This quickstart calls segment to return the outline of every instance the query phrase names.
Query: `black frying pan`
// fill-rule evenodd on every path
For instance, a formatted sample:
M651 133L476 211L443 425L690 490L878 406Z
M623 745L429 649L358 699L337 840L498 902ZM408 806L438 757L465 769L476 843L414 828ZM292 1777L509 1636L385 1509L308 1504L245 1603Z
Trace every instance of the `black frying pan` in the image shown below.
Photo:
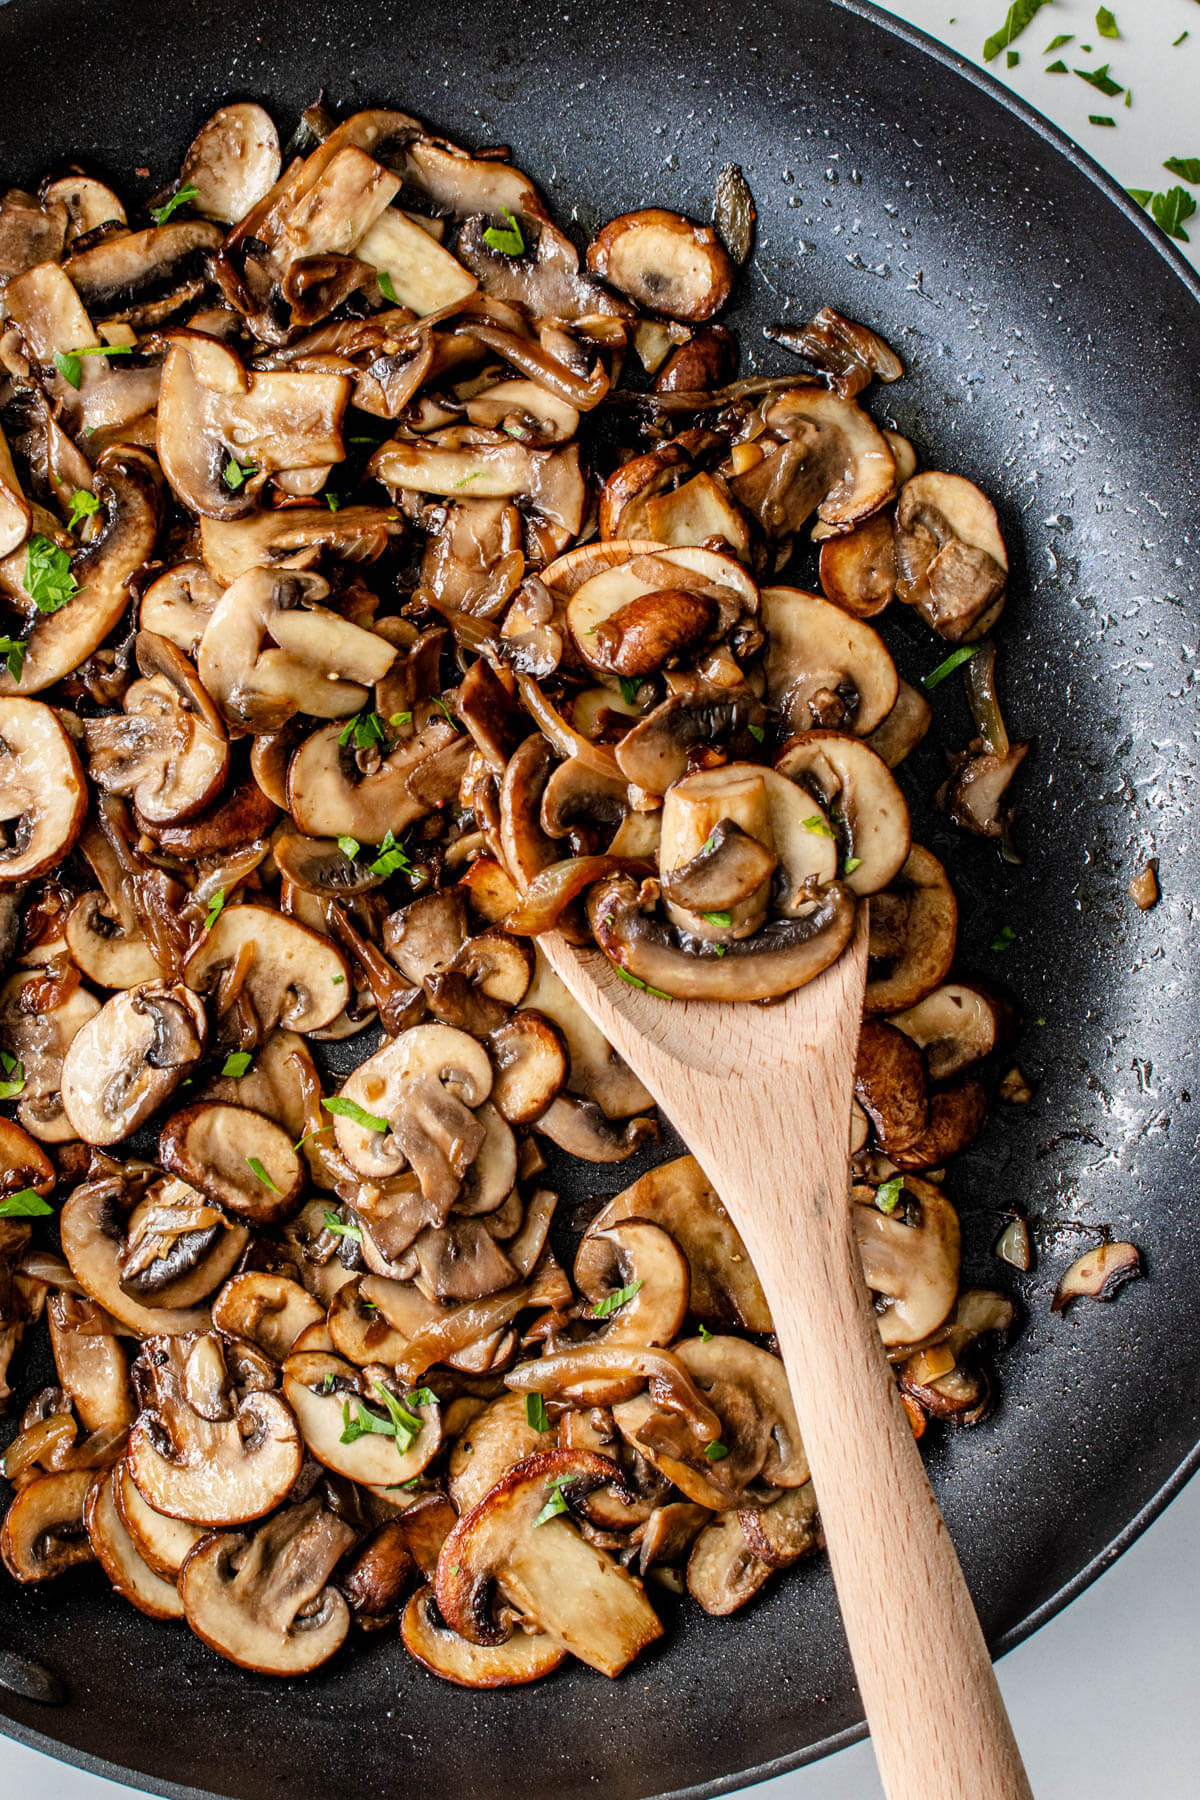
M0 172L18 182L73 154L120 178L148 166L145 194L171 177L196 126L221 99L263 97L286 127L321 87L339 107L381 101L408 108L464 141L505 143L579 227L648 202L706 216L718 166L740 161L759 202L759 254L736 316L751 360L780 368L760 325L826 302L879 327L903 355L912 378L883 397L898 426L996 498L1015 568L1003 640L1012 725L1038 742L1023 779L1025 867L1013 870L917 810L917 836L952 858L963 906L963 961L1014 981L1034 1019L1018 1055L1041 1082L1032 1108L1006 1116L954 1170L971 1278L1002 1286L1007 1272L988 1252L1009 1203L1040 1219L1037 1274L1018 1284L1028 1324L1002 1365L1003 1403L987 1424L932 1444L930 1469L992 1643L1006 1649L1051 1615L1137 1534L1200 1460L1200 1367L1192 1344L1200 1280L1195 1003L1200 961L1191 917L1198 849L1189 797L1195 772L1200 283L1095 165L992 82L866 6L825 0L615 0L510 9L312 0L237 6L212 0L13 0L0 11ZM440 1685L387 1636L294 1687L240 1674L180 1629L152 1625L90 1580L38 1593L0 1583L0 1642L52 1666L67 1696L53 1708L0 1692L5 1728L25 1743L163 1793L313 1800L406 1793L486 1800L713 1794L822 1754L858 1734L860 1713L826 1567L815 1562L724 1623L685 1609L660 1649L614 1686L579 1667L533 1689L477 1696ZM1150 1279L1054 1320L1047 1309L1055 1277L1101 1223L1142 1245ZM1143 918L1124 891L1148 851L1160 855L1164 902ZM937 694L945 741L965 742L968 719L953 682ZM897 654L910 677L937 659L927 635L913 633ZM914 785L928 793L939 776L938 745L923 747ZM1005 960L987 948L1003 923L1018 931ZM573 1188L623 1186L629 1169Z

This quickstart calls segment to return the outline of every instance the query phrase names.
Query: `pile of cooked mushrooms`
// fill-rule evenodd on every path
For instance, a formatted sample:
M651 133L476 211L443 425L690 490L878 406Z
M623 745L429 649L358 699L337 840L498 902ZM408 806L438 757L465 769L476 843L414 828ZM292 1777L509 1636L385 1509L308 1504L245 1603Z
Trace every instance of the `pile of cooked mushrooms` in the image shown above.
M942 1175L988 1114L979 1068L1015 1026L1010 1002L955 971L956 898L941 862L914 842L897 768L930 727L930 706L898 672L876 622L894 600L923 618L964 668L979 736L955 758L939 801L958 825L1009 846L1006 789L1028 746L1007 738L989 634L1004 604L1008 560L992 506L966 478L919 467L910 442L871 419L863 391L903 371L878 335L828 309L776 337L804 371L738 381L736 339L716 321L751 250L754 206L739 170L722 171L713 226L654 208L611 219L580 254L503 147L470 154L401 112L307 113L287 153L258 105L218 110L144 218L78 169L0 199L0 1099L0 1400L20 1341L44 1317L58 1380L25 1399L2 1462L11 1489L0 1554L22 1583L95 1560L121 1595L248 1669L298 1676L336 1654L351 1629L393 1631L434 1674L474 1688L530 1682L572 1657L614 1677L664 1630L647 1584L727 1615L822 1541L808 1468L763 1292L720 1200L688 1156L649 1169L567 1237L547 1169L561 1153L606 1172L656 1138L650 1096L566 993L536 946L544 930L597 944L627 980L664 996L771 1002L835 960L871 896L871 970L849 1155L863 1264L912 1424L978 1421L991 1391L978 1346L1013 1318L1001 1294L960 1288L959 1221ZM787 582L813 540L820 576Z

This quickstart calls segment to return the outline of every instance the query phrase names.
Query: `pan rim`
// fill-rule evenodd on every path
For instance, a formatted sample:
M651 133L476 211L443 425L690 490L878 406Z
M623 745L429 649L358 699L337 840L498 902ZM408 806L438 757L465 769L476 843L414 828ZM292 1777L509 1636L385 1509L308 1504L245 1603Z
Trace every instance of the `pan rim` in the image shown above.
M1185 294L1200 308L1200 274L1104 167L1079 143L998 78L924 30L883 10L871 0L825 0L826 4L863 21L932 60L1019 121L1048 148L1099 190L1178 279ZM1028 1639L1073 1602L1110 1568L1160 1515L1200 1469L1200 1439L1121 1530L1067 1581L1021 1621L998 1635L989 1647L995 1661ZM0 1735L58 1761L139 1792L163 1796L165 1800L229 1800L214 1790L157 1778L53 1737L0 1711ZM862 1721L782 1756L689 1786L660 1791L644 1800L713 1800L808 1766L867 1737L866 1721ZM18 12L21 0L0 0Z

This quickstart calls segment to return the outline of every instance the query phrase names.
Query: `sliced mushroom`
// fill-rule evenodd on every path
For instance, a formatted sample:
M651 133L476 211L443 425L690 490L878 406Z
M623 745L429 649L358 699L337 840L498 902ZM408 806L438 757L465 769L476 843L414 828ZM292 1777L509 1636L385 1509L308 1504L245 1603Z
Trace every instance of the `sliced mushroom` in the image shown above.
M1096 1247L1075 1260L1060 1279L1052 1301L1052 1311L1061 1312L1077 1297L1087 1297L1102 1301L1111 1300L1124 1284L1143 1273L1140 1254L1136 1246L1128 1242L1107 1242Z
M194 658L207 625L224 589L222 584L198 562L183 562L159 575L143 592L139 612L139 622L142 629L156 634L175 644L188 658Z
M265 1515L287 1497L300 1472L304 1449L294 1416L275 1392L252 1392L239 1402L229 1395L225 1362L218 1337L202 1333L193 1338L149 1338L143 1346L141 1364L148 1372L152 1394L130 1433L127 1468L134 1483L153 1510L202 1526L238 1525Z
M51 613L34 612L34 601L28 602L35 621L27 646L19 684L5 666L0 665L0 695L35 694L60 680L93 654L118 624L129 603L128 583L151 557L157 535L161 503L161 479L152 457L132 445L118 444L103 451L94 469L92 486L104 512L101 528L71 559L70 576L77 586L68 604Z
M324 552L355 562L371 562L381 556L391 541L403 535L404 523L395 507L352 505L333 511L326 507L291 507L276 511L259 512L231 520L216 520L203 515L200 522L203 562L216 580L227 586L251 569L274 566L285 561L305 567Z
M874 1204L874 1192L868 1188L853 1189L853 1221L868 1287L878 1296L877 1313L881 1336L886 1347L919 1343L943 1324L953 1308L958 1288L960 1262L960 1233L957 1212L935 1184L910 1175L903 1178L902 1196L912 1200L886 1214Z
M797 588L771 587L762 590L762 619L769 638L765 664L768 694L788 731L801 732L815 726L829 726L865 736L880 725L896 702L900 684L893 660L875 629L826 600Z
M122 321L137 327L159 325L202 291L208 280L207 254L220 244L220 232L211 224L199 221L174 221L140 231L106 236L93 245L73 250L62 267L92 319L110 322Z
M410 1159L395 1131L403 1121L412 1084L419 1084L419 1098L426 1109L437 1101L427 1090L435 1087L445 1100L447 1139L442 1158L451 1169L460 1154L457 1144L470 1151L455 1174L455 1190L482 1145L484 1128L473 1129L472 1111L486 1101L492 1085L492 1069L485 1049L466 1034L446 1025L420 1025L402 1033L356 1069L343 1086L342 1098L385 1124L385 1131L361 1124L353 1115L335 1117L335 1132L339 1148L359 1174L378 1179L400 1174Z
M50 1296L46 1308L52 1350L59 1379L86 1431L95 1432L107 1427L125 1429L132 1423L135 1412L130 1384L128 1360L113 1328L113 1320L90 1298L61 1291Z
M858 618L869 619L884 611L894 598L896 589L896 566L893 521L889 514L881 512L873 515L847 533L827 537L821 544L819 571L820 586L827 598Z
M786 543L816 513L820 525L846 532L884 506L895 494L895 462L885 437L853 399L841 397L824 386L797 386L771 399L763 406L763 421L768 433L754 444L766 454L739 473L730 473L727 482L736 500L757 518L769 539Z
M895 768L911 753L924 738L932 721L932 710L924 696L901 677L895 704L881 723L866 736L866 741L890 768Z
M252 1007L252 1015L263 1038L280 1025L292 1031L311 1032L329 1024L344 1007L348 970L345 960L330 941L292 919L263 906L246 904L225 907L188 957L183 976L189 990L204 995L214 992L226 971L235 965L246 970L238 992L239 1005Z
M192 189L188 204L203 217L228 225L237 224L265 197L280 176L281 160L279 138L272 120L261 106L245 102L219 108L203 125L187 150L180 173L179 190Z
M540 1012L524 1006L489 1034L489 1050L496 1070L490 1099L503 1118L511 1124L530 1124L539 1120L567 1082L569 1066L567 1047L562 1031Z
M525 996L524 1007L544 1014L562 1034L569 1054L568 1092L595 1103L608 1118L617 1119L648 1110L654 1103L651 1095L611 1046L561 982L536 944L534 978Z
M860 1032L855 1074L855 1097L870 1119L882 1149L889 1155L903 1150L922 1137L930 1123L930 1111L923 1056L917 1046L893 1025L867 1018Z
M431 717L413 737L401 739L391 751L363 773L336 724L318 729L305 740L289 764L287 793L289 809L298 828L315 837L350 834L363 844L380 844L390 831L393 837L455 799L471 750L470 739L439 713Z
M181 1271L172 1265L153 1270L165 1276L161 1284L144 1286L142 1294L126 1290L127 1221L118 1208L120 1182L102 1177L78 1187L65 1202L59 1219L63 1251L74 1275L85 1291L118 1322L141 1334L182 1334L204 1329L210 1320L207 1308L195 1304L227 1277L246 1243L245 1231L214 1229L212 1212L198 1247L193 1236L187 1247L200 1249L198 1259ZM194 1209L184 1208L177 1238L195 1232ZM189 1193L180 1182L163 1199L167 1207L173 1198L185 1202Z
M947 1081L993 1052L1011 1033L1016 1022L1013 1006L998 990L980 983L959 981L941 985L913 1006L892 1016L889 1021L924 1050L931 1080Z
M228 739L220 717L187 661L173 644L144 630L137 639L137 655L145 677L126 688L122 713L83 722L90 777L107 792L131 796L139 815L152 825L185 821L206 808L224 785L229 763Z
M511 1469L533 1455L554 1449L557 1435L551 1426L542 1429L531 1421L525 1394L505 1393L490 1402L456 1439L451 1451L448 1467L449 1494L460 1516L469 1513Z
M100 1002L82 986L76 986L44 1010L34 1010L22 1004L22 998L40 978L36 969L13 975L0 994L0 1040L24 1070L24 1085L17 1102L17 1116L22 1126L35 1138L46 1143L65 1143L76 1135L63 1109L61 1097L62 1068L65 1055L76 1034L100 1012Z
M83 1517L91 1547L114 1589L147 1616L157 1619L183 1618L183 1606L174 1582L166 1579L146 1563L135 1540L126 1527L116 1501L116 1490L121 1478L121 1465L116 1465L110 1470L104 1470L94 1478L85 1503Z
M610 221L593 238L587 250L587 268L646 310L691 323L710 319L726 304L736 271L714 230L662 209L652 208L622 215Z
M374 453L367 470L394 494L405 492L453 497L468 482L472 499L509 499L522 502L558 528L567 543L579 532L583 521L586 491L577 444L543 450L530 448L503 433L481 434L487 441L466 445L456 442L391 440Z
M565 616L576 648L585 661L602 672L641 676L655 672L681 651L700 644L717 626L724 629L758 610L758 592L752 580L732 558L699 546L668 548L616 540L590 549L590 560L575 562L577 553L569 553L545 572L550 584L566 581L571 589ZM592 559L601 565L590 573Z
M574 1157L589 1163L624 1162L658 1135L657 1122L644 1116L635 1117L618 1126L597 1104L567 1095L558 1095L536 1122L536 1130Z
M283 1393L300 1426L306 1448L319 1462L352 1480L380 1487L400 1485L420 1474L438 1452L443 1434L439 1406L425 1395L406 1395L369 1378L337 1356L311 1352L291 1355L283 1367Z
M13 1120L4 1117L0 1122L0 1197L31 1187L40 1196L44 1197L52 1191L57 1178L54 1164L31 1136Z
M64 1056L61 1081L62 1107L76 1135L92 1145L111 1145L128 1135L170 1095L204 1051L208 1023L201 1003L184 986L153 982L115 994L78 1032Z
M453 962L467 940L468 932L464 902L460 894L452 890L420 895L388 917L384 924L383 939L385 951L411 982L420 987L428 976L439 973Z
M0 426L0 557L6 557L23 544L31 529L32 513L22 491L21 485L13 464L11 453L2 428Z
M740 1512L730 1511L716 1516L698 1536L689 1556L687 1568L687 1586L689 1594L710 1616L725 1617L742 1607L763 1587L773 1573L772 1566L758 1555L747 1540Z
M420 317L457 305L477 290L478 280L416 220L394 206L386 208L356 246L355 255L387 278L396 301Z
M971 750L958 759L949 778L937 794L937 803L945 809L956 824L978 836L995 839L1004 837L1012 821L1012 808L1002 807L1006 793L1031 746L1025 742L1013 744L1003 756L990 751Z
M904 484L897 507L895 546L899 597L916 608L937 633L952 643L975 640L993 627L1003 608L1008 571L1007 554L993 507L977 487L961 476L925 470Z
M517 1631L500 1645L476 1645L450 1629L441 1616L432 1586L423 1587L409 1599L401 1621L401 1637L410 1654L432 1673L456 1685L480 1690L519 1685L540 1679L556 1670L566 1659L567 1651L546 1634Z
M958 905L944 867L927 849L914 843L905 862L888 890L871 898L869 967L864 1009L870 1014L891 1013L913 1006L943 982L955 955Z
M84 1507L94 1472L86 1468L60 1471L38 1476L20 1489L8 1509L0 1535L0 1559L13 1579L24 1584L50 1579L93 1559L93 1550L84 1523Z
M327 1584L336 1564L355 1539L353 1530L312 1498L282 1511L251 1534L225 1533L207 1536L189 1556L180 1574L179 1590L189 1627L202 1641L226 1659L258 1673L292 1677L310 1672L338 1651L349 1628L350 1613L342 1594Z
M127 1461L123 1460L114 1469L114 1496L122 1521L140 1556L155 1573L173 1584L188 1553L207 1534L202 1527L166 1517L149 1506L132 1481Z
M260 1225L276 1224L296 1211L304 1179L303 1165L286 1131L266 1116L241 1105L202 1100L172 1115L161 1130L158 1142L159 1159L164 1167L216 1201L225 1211Z
M175 495L194 512L215 520L236 520L254 509L254 486L244 475L325 468L344 459L341 425L351 383L344 375L318 371L247 372L234 351L212 338L181 332L171 335L164 363L157 415L157 456ZM236 484L228 478L231 463L238 469Z
M491 1619L489 1594L493 1580L511 1603L557 1644L602 1673L614 1677L663 1632L661 1624L647 1601L640 1582L587 1540L559 1513L534 1524L553 1494L560 1495L568 1507L595 1486L622 1479L615 1464L587 1452L551 1451L536 1454L510 1471L450 1533L439 1557L435 1587L438 1606L448 1625L470 1641L485 1645L502 1642L511 1634Z
M605 1318L598 1337L606 1344L668 1345L678 1336L689 1308L690 1276L688 1260L670 1235L656 1224L636 1218L590 1229L579 1246L574 1265L575 1284L591 1303L591 1316Z
M881 758L860 739L843 732L816 729L789 740L776 761L776 770L815 793L825 808L838 814L846 839L847 855L854 863L845 879L850 889L861 896L876 893L890 883L906 861L911 841L908 810L903 794Z
M161 977L162 970L152 947L138 926L138 916L134 906L115 906L99 890L80 896L67 919L64 934L72 959L84 977L107 989L128 989L152 982Z
M317 1086L318 1080L312 1054L303 1038L293 1031L277 1030L258 1046L246 1071L240 1076L220 1076L208 1082L199 1091L199 1098L246 1107L265 1115L281 1125L294 1144L307 1129L306 1094Z
M226 1283L213 1303L212 1318L214 1326L224 1334L249 1341L281 1363L289 1354L302 1332L315 1325L324 1324L325 1310L299 1283L283 1275L262 1271L248 1270L234 1276Z
M748 1544L757 1556L774 1568L785 1568L818 1546L821 1536L813 1484L809 1482L786 1491L766 1506L740 1510L738 1515Z
M87 805L86 781L71 739L51 707L35 700L7 698L0 703L0 881L20 882L47 872L67 855L79 834Z
M832 389L839 394L853 397L868 385L873 376L884 382L896 381L903 375L903 365L886 343L867 327L841 316L832 307L823 307L808 324L800 329L767 327L767 336L828 372Z

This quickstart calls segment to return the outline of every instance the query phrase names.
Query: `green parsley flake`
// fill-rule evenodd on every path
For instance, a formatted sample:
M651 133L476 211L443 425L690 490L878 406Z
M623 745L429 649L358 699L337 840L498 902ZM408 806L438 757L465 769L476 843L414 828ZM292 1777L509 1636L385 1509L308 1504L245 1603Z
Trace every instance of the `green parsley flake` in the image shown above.
M1115 128L1115 121L1111 116L1105 115L1089 115L1089 123L1094 126Z
M335 1378L332 1371L327 1371L322 1382L322 1394L327 1395L333 1391Z
M210 932L224 908L226 896L223 888L216 891L208 903L208 909L203 925L204 933Z
M814 835L819 835L833 840L836 835L833 829L825 819L819 815L813 815L802 821L803 828Z
M368 710L355 715L349 720L339 735L339 745L344 748L352 745L355 750L366 750L377 744L387 744L387 734L382 720L377 712Z
M638 694L643 683L642 679L623 676L619 676L618 679L623 702L627 705L636 704Z
M53 1214L53 1209L49 1203L36 1193L32 1187L27 1187L0 1199L0 1218L17 1218L46 1216Z
M1006 60L1006 66L1011 69L1017 66L1020 61L1020 53L1011 49L1007 51Z
M588 1316L595 1319L608 1318L634 1298L644 1285L644 1281L640 1279L606 1296L588 1309Z
M708 1342L712 1340L714 1333L701 1322L698 1327L699 1336L703 1342Z
M1183 227L1183 223L1196 212L1196 201L1180 186L1176 186L1164 193L1156 193L1151 197L1150 208L1154 220L1167 235L1186 243L1191 241Z
M1120 35L1113 12L1102 6L1097 12L1095 21L1098 34L1104 39L1118 39Z
M619 978L627 984L656 997L668 1000L674 997L648 984L618 964L613 963L613 967Z
M1135 201L1138 205L1144 208L1148 206L1152 198L1153 191L1148 189L1140 189L1128 188L1127 192Z
M894 1212L899 1203L904 1185L903 1176L897 1175L879 1185L875 1191L875 1203L878 1209L887 1214Z
M1047 66L1046 73L1065 74L1070 72L1067 64L1059 58L1058 60Z
M843 864L843 874L848 876L862 866L862 858L851 856L846 858Z
M223 1077L235 1079L240 1079L246 1074L250 1067L253 1055L247 1051L239 1051L228 1054L221 1071Z
M322 1098L321 1105L325 1110L338 1117L347 1118L362 1128L382 1134L387 1132L389 1128L387 1120L370 1113L355 1102L342 1096L338 1096L331 1098Z
M564 1487L572 1484L578 1478L571 1476L552 1479L549 1485L549 1496L533 1522L534 1528L540 1527L553 1518L568 1511L568 1504L562 1491Z
M1185 29L1176 40L1173 41L1172 47L1179 47L1190 35L1189 30Z
M1048 0L1013 0L1003 25L984 43L983 54L984 62L991 62L1001 51L1006 49L1030 24Z
M730 927L733 922L731 912L719 910L715 911L702 912L701 917L711 924L717 927Z
M360 842L350 835L340 835L337 839L338 848L345 857L352 860L358 855L361 847Z
M711 1463L722 1460L729 1455L729 1450L724 1444L718 1441L714 1441L707 1444L704 1448L704 1454Z
M391 275L387 270L377 270L376 275L377 286L385 299L392 305L400 305Z
M388 723L395 728L399 728L412 722L412 715L411 711L401 711L390 715Z
M337 494L331 491L327 491L324 496L326 504L331 513L335 513L341 508L341 501Z
M194 186L188 185L180 188L171 196L163 206L152 212L151 216L156 226L160 226L167 222L178 208L199 197L199 190Z
M1185 158L1171 157L1164 162L1163 167L1169 172L1192 184L1200 185L1200 158Z
M550 1428L550 1421L543 1397L540 1393L527 1393L525 1397L525 1411L527 1424L533 1429L539 1432L547 1432Z
M935 688L955 670L968 661L976 654L980 646L975 644L960 647L951 652L931 673L922 678L922 685L928 692Z
M1073 40L1073 34L1057 34L1043 51L1043 55L1051 55Z
M750 723L747 728L751 736L757 743L762 744L765 740L766 733L764 727L758 724Z
M78 591L78 584L71 572L69 552L54 545L45 535L37 534L28 542L24 580L25 589L39 610L44 613L54 613L66 605Z
M1008 950L1017 939L1017 931L1009 924L1005 924L1000 929L991 943L990 948L994 953L1000 953Z
M508 208L502 206L500 210L508 222L509 230L493 226L484 231L484 241L491 249L509 256L518 256L524 253L526 246L518 221Z
M28 646L26 641L5 636L0 636L0 656L4 661L13 682L19 684L23 673L24 661Z
M24 1091L26 1084L25 1073L22 1062L6 1052L0 1052L0 1067L3 1071L4 1080L0 1080L0 1100L6 1101L17 1097Z
M241 464L231 456L227 462L223 471L223 478L227 487L234 491L240 489L248 477L258 473L253 467Z
M1108 97L1112 97L1124 91L1123 85L1114 81L1109 73L1109 66L1107 63L1094 71L1075 69L1073 73Z
M360 1243L362 1242L362 1231L360 1227L343 1222L337 1214L329 1209L325 1209L323 1217L324 1228L337 1236L351 1238Z
M251 1171L260 1182L274 1193L282 1192L269 1174L261 1160L255 1156L248 1156L246 1161Z
M67 523L67 529L72 532L76 531L85 518L92 516L100 511L100 501L87 489L80 488L75 490L72 496L70 513Z
M433 698L433 705L440 709L449 723L459 732L463 729L455 713L443 696L438 695Z
M393 833L390 828L378 848L377 854L369 866L371 872L384 877L400 872L409 870L412 866L403 847L397 843Z
M482 478L485 471L479 470L466 475L452 485L452 491L456 491L464 487L470 483Z

